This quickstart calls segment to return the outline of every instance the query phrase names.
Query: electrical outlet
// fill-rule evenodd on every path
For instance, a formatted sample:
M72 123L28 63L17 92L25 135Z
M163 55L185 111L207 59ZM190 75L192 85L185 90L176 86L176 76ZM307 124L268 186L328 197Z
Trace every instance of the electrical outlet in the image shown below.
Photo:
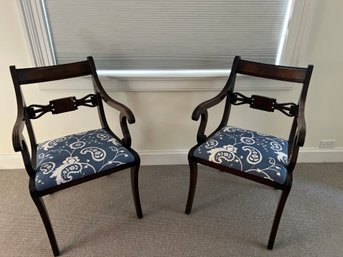
M334 148L335 146L336 140L321 140L319 146L321 148Z

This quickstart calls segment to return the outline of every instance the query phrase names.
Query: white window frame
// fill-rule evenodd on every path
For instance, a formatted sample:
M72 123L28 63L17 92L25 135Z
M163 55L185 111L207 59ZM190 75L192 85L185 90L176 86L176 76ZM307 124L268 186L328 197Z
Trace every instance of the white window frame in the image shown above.
M23 26L28 45L32 63L36 66L46 66L56 64L53 48L49 36L46 19L42 7L42 0L17 0ZM303 59L303 53L306 48L308 41L310 28L316 3L316 0L293 0L293 9L292 14L288 21L288 31L285 31L282 51L279 55L278 59L281 64L292 65L299 65L299 60ZM222 80L227 78L230 70L226 69L209 69L205 70L105 70L98 70L98 73L101 78L125 80L165 80L218 79ZM158 87L140 86L127 88L116 85L121 83L113 83L114 85L108 90L117 91L170 91L217 90L222 88L222 83L213 83L215 86L207 87L198 87L191 83L184 87L177 86L173 87L170 83L167 88L164 86ZM270 90L273 88L268 85L261 85L256 87L247 86L242 89L251 90ZM289 89L290 87L286 86L282 86L278 89ZM40 89L47 89L43 85ZM64 89L61 85L58 89ZM78 88L81 89L90 89L88 88Z

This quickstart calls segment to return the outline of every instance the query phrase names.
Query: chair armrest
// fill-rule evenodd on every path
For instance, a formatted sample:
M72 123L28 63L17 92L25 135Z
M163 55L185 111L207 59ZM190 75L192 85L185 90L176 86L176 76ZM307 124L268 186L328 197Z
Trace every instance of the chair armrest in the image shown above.
M120 126L122 131L123 137L122 141L124 146L127 147L131 147L131 138L129 130L127 124L127 122L131 124L135 123L135 118L131 110L126 106L116 101L109 96L104 89L97 75L94 63L92 58L90 57L88 58L92 60L92 62L91 67L93 75L92 77L94 89L95 91L106 104L120 112Z
M119 111L120 113L120 125L122 132L123 135L122 142L125 147L131 147L131 137L127 123L131 124L135 123L135 118L131 110L126 106L118 102L111 98L108 94L104 92L100 92L100 96L103 101L111 107Z
M194 110L192 114L192 119L195 121L197 121L201 115L207 111L207 110L221 102L226 96L227 95L225 92L221 92L216 96L199 104Z
M96 70L93 59L92 57L88 57L89 60L91 60L92 78L94 89L96 93L98 93L103 101L113 108L118 110L121 114L123 118L124 116L131 125L135 122L135 118L133 114L130 109L126 106L116 101L109 96L104 89L97 75Z
M106 93L105 94L100 92L100 95L103 101L111 107L119 111L121 116L124 118L131 124L135 123L135 118L131 110L126 106L118 102L113 99Z
M201 117L199 128L197 134L197 141L199 144L204 142L207 137L204 133L207 125L208 117L208 110L218 104L224 99L228 96L229 93L233 91L236 77L236 73L231 73L223 89L219 93L219 94L214 97L199 104L194 110L192 114L192 119L196 121ZM219 125L215 131L210 134L214 133L224 126L225 126L228 120L228 116L230 107L230 104L227 98L227 102L226 102L224 111L223 112L223 116L221 121Z
M214 106L221 102L227 95L226 91L223 90L216 96L199 104L194 110L192 114L192 118L195 122L196 121L201 117L201 122L200 120L199 128L197 134L197 141L199 144L204 142L205 141L207 137L205 134L208 118L208 109L209 109Z

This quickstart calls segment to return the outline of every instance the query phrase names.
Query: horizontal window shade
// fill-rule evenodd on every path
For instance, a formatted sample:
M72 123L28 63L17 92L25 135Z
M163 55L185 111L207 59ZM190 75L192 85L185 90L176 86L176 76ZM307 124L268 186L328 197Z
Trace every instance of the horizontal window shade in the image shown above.
M45 9L57 63L63 63L82 60L90 54L95 58L98 69L225 69L229 69L235 55L240 55L245 58L261 62L275 63L288 0L271 0L267 1L253 0L223 0L219 1L205 0L101 0L45 0Z

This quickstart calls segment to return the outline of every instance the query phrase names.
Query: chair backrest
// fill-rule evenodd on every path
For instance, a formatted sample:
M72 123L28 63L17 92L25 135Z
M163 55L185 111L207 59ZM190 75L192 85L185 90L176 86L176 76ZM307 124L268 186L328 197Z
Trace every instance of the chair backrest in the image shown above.
M41 105L33 104L27 107L26 108L24 97L21 89L21 85L40 83L73 78L90 75L96 76L94 69L94 62L91 56L86 61L50 66L18 69L14 66L10 66L10 69L15 89L18 105L18 109L23 108L27 113L27 117L30 119L36 119L48 112L55 114L76 110L78 106L82 105L90 107L94 107L98 105L94 94L92 94L78 100L75 96L51 100L48 105Z
M238 56L236 56L232 68L231 74L226 86L226 91L229 92L229 100L230 104L236 105L249 104L251 108L272 112L277 110L291 117L297 116L300 108L304 108L305 103L310 80L313 68L313 65L310 65L306 68L301 68L297 67L274 65L243 60ZM299 99L297 103L278 103L276 99L258 95L252 95L250 98L240 93L234 91L234 86L237 74L282 81L295 83L302 86Z
M88 57L86 61L51 66L41 67L25 68L19 69L14 66L10 66L10 70L15 90L18 110L18 119L22 119L25 123L28 131L32 151L34 151L36 145L36 141L31 122L32 119L37 119L49 112L56 114L77 110L78 106L97 107L101 109L99 114L102 114L102 105L98 93L101 86L97 76L94 61L92 57ZM93 79L94 91L96 93L87 95L81 99L77 99L75 96L71 96L63 98L50 100L47 105L32 104L27 107L21 87L26 85L59 80L75 78L84 76L91 75ZM100 117L101 121L106 118Z

